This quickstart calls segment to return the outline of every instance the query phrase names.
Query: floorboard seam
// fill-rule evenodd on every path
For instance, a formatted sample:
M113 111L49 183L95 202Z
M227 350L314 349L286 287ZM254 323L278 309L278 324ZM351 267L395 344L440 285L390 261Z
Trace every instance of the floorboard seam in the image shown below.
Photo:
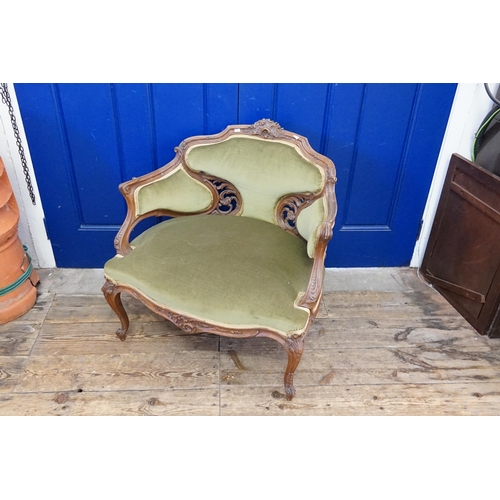
M109 393L128 392L152 392L156 391L165 392L188 391L202 391L214 389L211 387L205 387L203 388L172 388L160 389L156 388L150 389L127 389L105 390L107 389L99 390L84 390L80 392L77 390L71 389L65 390L37 391L15 392L4 393L0 393L0 397L7 395L27 395L32 394L36 395L41 394L73 393L76 395L81 394Z
M51 309L54 302L56 298L56 294L54 293L48 309L46 314L41 323L40 329L35 339L27 356L28 360L31 359L32 354L34 349L40 338L43 327ZM14 387L14 392L20 382L18 378ZM49 291L47 294L50 295ZM22 370L24 371L25 366ZM37 295L37 299L38 301L38 297Z
M222 416L221 399L221 338L219 335L218 340L218 386L219 412L219 416Z

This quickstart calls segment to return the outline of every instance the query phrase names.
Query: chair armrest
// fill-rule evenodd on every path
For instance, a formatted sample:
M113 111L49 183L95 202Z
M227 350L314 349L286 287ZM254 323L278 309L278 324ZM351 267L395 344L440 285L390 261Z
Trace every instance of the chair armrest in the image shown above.
M151 216L170 216L170 217L216 213L222 214L237 215L242 209L241 196L236 188L226 180L202 172L195 172L188 167L184 160L185 147L175 148L176 156L170 163L155 171L145 175L120 184L119 189L127 202L127 215L115 238L114 245L118 255L127 255L132 249L129 240L131 232L140 221Z
M309 308L313 316L314 317L317 312L323 290L324 274L325 269L324 262L326 255L326 251L328 244L333 234L333 230L334 220L328 220L321 225L319 230L320 234L316 246L311 274L306 291L300 300L297 306Z
M120 184L119 186L119 190L124 197L127 205L127 213L125 219L120 228L114 240L114 244L117 254L124 256L128 254L132 249L129 242L130 234L133 229L140 221L153 214L145 214L141 216L136 215L137 213L137 205L135 197L135 190L140 186L144 184L148 181L149 174L145 175Z
M326 219L319 227L317 231L318 235L313 256L313 265L308 285L306 291L299 301L298 306L310 308L312 319L317 314L323 290L324 275L325 269L324 262L326 255L327 246L333 235L333 229L337 212L337 205L334 193L334 186L337 181L334 172L327 176L327 182L325 188L325 194L327 202L327 208Z
M119 190L124 197L127 205L127 215L114 240L115 249L119 255L127 255L132 249L129 240L131 232L140 221L152 216L177 216L210 213L215 202L215 189L199 174L191 171L184 165L182 152L176 147L176 156L170 163L155 171L137 178L132 179L119 185Z

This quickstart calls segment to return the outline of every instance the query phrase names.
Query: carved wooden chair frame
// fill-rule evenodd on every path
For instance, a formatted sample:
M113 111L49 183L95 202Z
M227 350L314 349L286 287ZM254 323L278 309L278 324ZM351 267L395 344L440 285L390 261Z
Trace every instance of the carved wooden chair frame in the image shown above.
M326 220L320 227L313 259L312 271L306 291L297 303L298 307L307 308L310 312L308 322L302 334L289 336L280 335L275 331L264 327L252 328L227 328L209 321L205 321L175 312L159 305L135 288L126 285L118 284L107 278L101 290L108 303L120 320L121 326L116 333L120 340L125 340L129 326L129 318L122 304L120 295L124 291L139 300L151 310L165 318L187 333L211 333L234 338L269 337L280 343L286 349L288 360L284 376L284 386L287 399L291 400L295 394L293 383L294 373L301 359L304 347L304 339L311 324L317 314L323 290L324 264L327 246L331 238L337 209L334 186L337 181L335 167L330 159L313 150L305 137L285 130L277 123L264 118L252 125L234 125L215 135L191 137L185 140L175 149L176 155L173 160L163 167L150 173L121 184L119 188L127 203L127 215L114 241L117 254L124 256L131 252L132 248L129 241L131 231L142 220L152 216L178 216L212 214L238 215L241 211L242 199L236 187L226 180L205 173L191 170L185 159L185 153L192 146L218 143L236 135L248 135L270 140L277 140L294 145L306 159L323 169L325 181L322 191L318 193L292 193L281 198L275 208L276 222L283 229L301 238L295 223L298 213L321 197L325 195L327 209ZM188 175L201 182L209 188L213 196L212 204L206 210L190 213L181 213L163 209L151 211L141 215L136 215L136 198L133 193L139 188L161 178L181 164Z

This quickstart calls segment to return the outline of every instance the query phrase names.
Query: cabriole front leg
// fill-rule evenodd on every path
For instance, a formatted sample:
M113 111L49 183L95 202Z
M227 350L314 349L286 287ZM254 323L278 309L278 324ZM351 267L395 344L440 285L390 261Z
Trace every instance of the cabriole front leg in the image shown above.
M121 299L121 294L117 289L115 285L111 281L107 280L106 281L102 288L102 291L108 303L115 313L116 313L120 320L122 327L117 330L116 334L120 340L124 341L129 327L129 319L127 314L122 304Z
M287 400L292 400L296 392L293 383L294 373L300 362L302 356L304 345L304 336L287 338L286 337L284 345L288 356L288 361L284 377L285 392Z

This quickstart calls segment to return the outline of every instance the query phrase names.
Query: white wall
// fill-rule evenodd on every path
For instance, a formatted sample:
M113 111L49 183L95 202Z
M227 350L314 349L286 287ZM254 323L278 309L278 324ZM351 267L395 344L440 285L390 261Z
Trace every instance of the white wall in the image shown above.
M437 163L423 215L423 223L419 239L416 244L410 267L420 267L423 259L448 168L449 162L452 154L457 153L471 160L471 152L475 134L485 116L493 108L493 103L488 96L482 83L469 83L458 85ZM489 85L494 96L498 91L499 83Z
M39 192L34 174L23 126L13 85L9 84L9 91L22 141L36 199L36 205L32 204L26 185L21 161L7 106L0 99L0 156L3 161L20 210L19 235L21 242L28 247L28 252L33 259L33 263L36 268L48 268L55 267L55 261L51 245L48 239L43 221L44 215Z

